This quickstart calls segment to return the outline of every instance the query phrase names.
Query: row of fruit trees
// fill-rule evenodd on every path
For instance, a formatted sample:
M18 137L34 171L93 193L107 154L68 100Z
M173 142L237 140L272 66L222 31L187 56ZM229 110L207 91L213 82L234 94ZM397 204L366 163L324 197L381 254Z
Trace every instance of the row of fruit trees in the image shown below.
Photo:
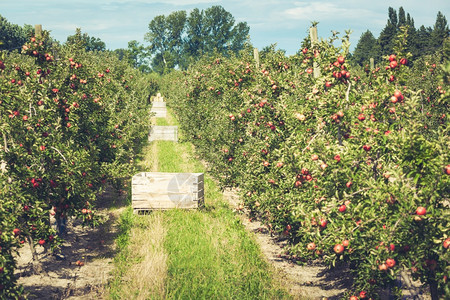
M449 138L448 53L441 53L412 62L402 49L406 34L404 30L398 38L395 52L374 69L353 67L348 64L348 35L335 47L340 38L334 36L313 46L306 39L299 54L287 57L283 52L271 49L261 52L260 66L256 65L250 47L239 56L205 58L190 69L169 74L161 84L163 93L179 119L182 127L222 184L238 188L245 205L273 231L288 237L291 241L290 254L301 263L317 259L330 266L346 264L353 274L353 285L346 295L352 299L379 298L380 289L388 289L398 298L402 292L397 279L401 271L429 286L433 300L450 294L448 279L450 271L449 236L450 142ZM320 74L315 78L314 67L319 68Z
M56 250L61 243L67 220L73 217L82 219L85 225L93 225L98 221L93 207L96 196L108 182L120 189L120 179L129 177L132 172L132 161L147 135L149 120L149 105L148 96L155 87L150 80L109 53L86 52L82 46L76 44L60 46L51 42L45 31L40 37L33 37L22 48L20 52L0 53L0 196L0 299L13 299L23 294L23 288L16 284L15 269L15 254L24 243L29 243L32 249L42 247Z

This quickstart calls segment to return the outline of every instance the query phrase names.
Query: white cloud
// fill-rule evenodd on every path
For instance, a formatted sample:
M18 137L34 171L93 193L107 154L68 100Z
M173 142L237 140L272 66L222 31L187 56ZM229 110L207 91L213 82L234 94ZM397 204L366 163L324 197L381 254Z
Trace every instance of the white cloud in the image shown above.
M146 0L107 0L106 2L110 4L128 4L126 3L134 4L138 3L147 4L157 4L168 5L166 4L177 6L186 6L199 4L218 3L222 1L214 0L156 0L152 1Z
M353 8L351 7L338 5L334 3L328 2L319 2L321 3L313 2L299 2L295 3L295 7L286 9L282 14L291 19L298 20L324 19L333 18L338 22L345 20L357 18L363 18L369 15L374 14L369 11L363 8Z
M356 43L362 33L369 29L377 37L386 24L388 16L388 7L398 10L401 5L414 18L416 27L421 25L430 26L434 24L437 12L441 10L448 19L450 10L450 0L429 0L426 4L421 0L295 0L138 0L82 0L72 1L50 0L41 1L31 0L12 1L0 0L1 6L0 14L14 24L42 24L44 28L51 31L55 38L63 41L78 28L92 36L101 38L110 48L127 47L128 40L135 39L142 42L150 21L157 15L167 15L176 10L189 10L195 7L202 9L215 5L221 5L234 16L236 22L246 21L250 28L251 41L255 41L257 47L263 47L276 42L280 48L287 49L289 54L295 51L299 43L307 34L311 21L318 21L319 36L326 38L330 36L330 30L336 30L343 34L345 29L351 29L355 32L351 35L352 43Z

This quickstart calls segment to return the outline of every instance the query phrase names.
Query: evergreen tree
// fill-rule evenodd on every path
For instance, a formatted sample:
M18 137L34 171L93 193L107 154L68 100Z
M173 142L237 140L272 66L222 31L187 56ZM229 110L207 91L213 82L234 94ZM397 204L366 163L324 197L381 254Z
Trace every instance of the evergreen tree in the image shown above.
M413 54L413 56L416 51L415 50L415 43L417 31L414 25L414 19L412 18L411 17L409 13L407 15L406 22L406 26L408 26L407 48L407 50Z
M409 26L414 28L414 19L412 18L411 17L409 13L407 13L407 19L406 24Z
M381 32L379 37L378 38L378 43L380 50L384 55L389 54L393 51L393 42L397 32L397 29L395 25L389 20L388 21L388 22L384 29Z
M389 7L388 10L388 14L389 22L395 27L399 26L398 25L397 13L396 12L392 7Z
M414 45L414 52L412 52L415 57L422 55L431 53L432 52L430 47L429 46L431 38L432 29L429 27L425 27L423 24L417 31L415 36Z
M398 23L397 27L399 28L399 27L407 25L407 21L403 7L401 7L399 8L398 19Z
M392 54L393 50L393 43L396 38L400 28L405 26L408 27L406 48L405 50L412 53L412 60L424 55L431 54L442 48L445 39L449 37L450 31L445 16L439 11L433 28L422 25L416 30L414 20L409 13L406 13L402 6L399 8L398 15L393 7L389 7L388 12L388 19L386 25L381 32L377 40L377 46L378 55L374 54L367 54L370 48L366 46L372 42L370 36L367 32L362 35L358 43L354 53L355 56L354 61L361 64L370 56L375 58L387 55Z
M431 33L430 42L430 47L431 47L434 52L438 49L442 48L444 40L449 37L449 28L445 16L439 11L437 15L436 21L432 31Z
M353 62L354 62L360 65L364 65L369 63L371 57L377 62L379 58L379 49L378 44L376 39L370 30L368 30L362 34L355 48L352 58Z

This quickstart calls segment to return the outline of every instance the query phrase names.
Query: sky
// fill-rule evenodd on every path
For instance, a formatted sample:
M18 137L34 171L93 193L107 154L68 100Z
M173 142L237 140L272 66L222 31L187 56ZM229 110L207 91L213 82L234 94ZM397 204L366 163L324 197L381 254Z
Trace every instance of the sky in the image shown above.
M152 19L159 15L168 15L172 12L182 10L188 13L194 8L205 9L218 4L232 14L236 22L246 22L250 28L250 43L259 50L276 43L276 49L284 49L287 55L295 54L300 47L302 41L308 34L308 29L313 21L319 22L318 29L319 38L327 39L332 35L332 31L338 31L342 37L346 30L351 30L351 51L355 47L362 34L369 29L376 38L387 23L389 6L398 11L401 6L414 20L416 29L421 26L433 27L438 11L442 12L450 25L450 0L369 0L324 0L320 1L288 0L230 0L226 1L200 0L81 0L74 1L57 0L0 0L0 14L11 23L22 25L27 24L32 25L41 24L44 30L49 30L52 37L61 42L65 42L68 36L74 34L77 27L92 37L100 38L106 45L107 49L127 48L129 41L136 40L145 45L144 36Z

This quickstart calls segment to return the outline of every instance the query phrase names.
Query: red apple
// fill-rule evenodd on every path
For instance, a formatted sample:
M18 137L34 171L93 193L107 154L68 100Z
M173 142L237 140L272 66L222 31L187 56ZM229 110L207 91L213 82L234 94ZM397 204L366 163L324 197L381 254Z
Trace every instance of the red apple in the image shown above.
M369 145L364 145L363 148L365 151L370 151L371 150L371 146Z
M426 208L424 207L418 207L416 210L416 214L420 216L425 215L426 213Z
M333 249L336 254L341 254L344 250L344 246L341 244L336 244Z
M397 67L398 65L397 61L393 60L395 61L391 61L389 65L390 68L393 69Z
M403 100L404 96L402 94L399 90L397 90L394 92L394 96L399 100Z
M386 271L388 268L386 264L384 263L383 263L379 265L378 268L380 271Z
M390 258L389 258L387 259L386 260L386 265L390 268L394 267L396 265L396 261L394 259Z
M445 166L444 169L444 173L448 175L450 175L450 164L449 164Z
M316 247L315 243L312 242L307 245L307 250L310 250L311 251L316 249Z

